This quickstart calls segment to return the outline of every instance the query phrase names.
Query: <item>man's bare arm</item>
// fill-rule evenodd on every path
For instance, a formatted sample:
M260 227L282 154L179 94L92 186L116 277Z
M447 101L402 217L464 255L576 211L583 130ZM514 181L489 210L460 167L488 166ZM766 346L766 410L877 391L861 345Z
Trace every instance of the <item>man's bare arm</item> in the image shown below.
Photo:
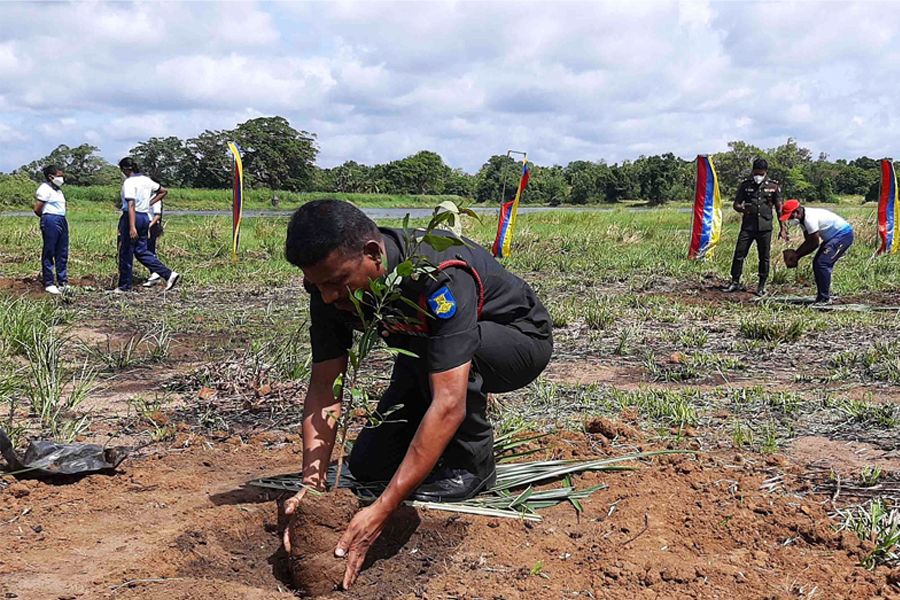
M138 233L136 227L136 220L135 201L131 199L126 200L127 204L128 218L129 228L129 232L131 239L138 239Z
M383 504L386 510L393 511L408 497L429 474L464 420L466 412L466 393L471 362L445 372L429 375L432 392L432 402L419 426L405 457L391 481L377 502Z
M343 357L313 364L310 383L304 402L304 412L302 428L303 460L303 482L316 489L323 488L336 437L338 420L341 414L342 398L333 396L334 381L347 370L347 355Z
M160 186L160 187L150 201L151 206L162 200L167 196L168 192L167 188Z
M820 237L818 232L816 232L811 234L804 232L805 239L803 243L796 251L799 259L811 253L817 249L820 243Z

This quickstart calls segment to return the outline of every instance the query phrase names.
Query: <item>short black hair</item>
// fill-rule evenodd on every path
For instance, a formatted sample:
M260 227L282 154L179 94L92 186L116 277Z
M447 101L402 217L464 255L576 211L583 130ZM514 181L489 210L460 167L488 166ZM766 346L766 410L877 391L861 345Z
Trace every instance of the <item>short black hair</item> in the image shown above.
M753 161L753 170L761 170L768 171L768 164L766 159L762 158L758 158Z
M285 247L285 258L292 264L301 268L311 267L326 259L330 254L336 250L349 254L355 252L362 252L367 241L380 239L380 233L376 224L358 208L347 202L335 199L324 199L306 203L294 212L288 225Z
M42 169L43 175L44 173L45 178L49 179L62 169L55 165L51 164L46 166Z
M140 173L140 168L138 164L134 158L130 157L125 157L119 161L118 165L120 169L127 169L135 173Z

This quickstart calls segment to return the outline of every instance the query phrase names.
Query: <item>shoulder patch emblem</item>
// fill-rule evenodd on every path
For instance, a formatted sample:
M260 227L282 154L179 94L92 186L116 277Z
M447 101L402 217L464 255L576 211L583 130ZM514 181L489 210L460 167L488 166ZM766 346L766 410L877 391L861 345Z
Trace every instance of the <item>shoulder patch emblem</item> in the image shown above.
M439 318L448 319L455 315L457 308L457 303L451 292L447 286L443 286L428 298L428 303L435 316Z

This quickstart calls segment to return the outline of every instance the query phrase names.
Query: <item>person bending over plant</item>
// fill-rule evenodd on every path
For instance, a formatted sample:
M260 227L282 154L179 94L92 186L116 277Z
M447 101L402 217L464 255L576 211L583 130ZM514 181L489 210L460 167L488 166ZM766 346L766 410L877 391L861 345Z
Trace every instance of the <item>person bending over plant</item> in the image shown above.
M302 270L310 297L311 381L304 401L303 436L303 482L308 488L322 491L339 428L344 395L351 405L364 395L356 385L357 371L379 338L396 354L391 381L374 413L382 418L379 426L364 428L353 445L348 468L357 481L387 484L378 499L355 515L334 552L349 559L343 581L345 589L354 583L370 546L378 538L389 516L407 499L437 502L464 501L494 486L493 429L486 415L487 394L514 391L535 380L548 364L552 353L552 329L549 314L528 284L505 270L485 249L436 227L459 217L458 208L436 214L425 231L408 229L408 217L402 229L380 228L355 206L335 199L309 202L295 212L288 225L285 255L288 261ZM285 503L285 513L292 514L304 497L305 489ZM290 535L285 532L284 546L290 551ZM354 329L359 337L354 347Z

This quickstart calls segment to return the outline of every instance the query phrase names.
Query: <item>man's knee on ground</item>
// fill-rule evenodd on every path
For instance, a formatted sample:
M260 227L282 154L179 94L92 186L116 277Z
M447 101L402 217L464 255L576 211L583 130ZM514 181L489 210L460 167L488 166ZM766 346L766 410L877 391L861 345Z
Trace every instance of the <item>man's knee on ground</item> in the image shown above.
M364 482L387 481L391 479L398 466L385 458L372 451L364 452L362 448L354 447L348 460L348 466L351 473L356 480Z

